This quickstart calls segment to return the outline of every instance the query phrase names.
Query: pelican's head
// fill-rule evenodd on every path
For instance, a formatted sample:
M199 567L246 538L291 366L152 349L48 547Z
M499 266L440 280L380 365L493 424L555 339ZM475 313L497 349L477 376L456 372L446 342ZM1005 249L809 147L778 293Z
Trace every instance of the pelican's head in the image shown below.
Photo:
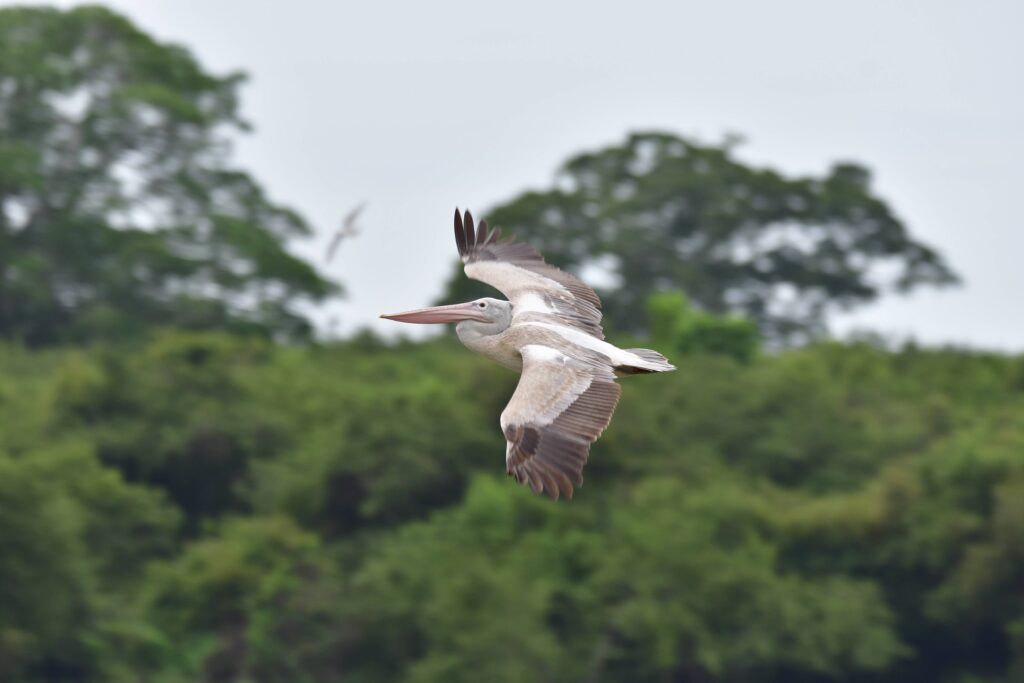
M471 330L484 335L496 334L506 329L511 323L512 306L510 302L488 297L464 303L420 309L397 314L381 315L381 318L402 322L424 324L458 322L458 330Z

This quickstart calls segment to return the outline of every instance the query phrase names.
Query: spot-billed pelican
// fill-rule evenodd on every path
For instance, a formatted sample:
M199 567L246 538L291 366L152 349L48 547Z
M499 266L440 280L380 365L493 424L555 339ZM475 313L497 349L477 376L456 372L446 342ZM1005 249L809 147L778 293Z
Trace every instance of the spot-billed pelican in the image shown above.
M499 421L507 442L506 465L508 474L538 493L545 492L556 500L561 493L571 498L574 485L582 485L582 472L591 445L607 427L621 394L615 376L671 371L675 369L660 353L647 349L621 349L605 341L601 325L600 301L594 290L572 275L546 263L540 253L529 244L508 239L500 241L501 229L488 230L485 220L476 227L468 209L463 216L455 210L455 238L467 277L487 283L502 292L508 299L484 298L465 303L421 309L381 317L407 323L457 323L456 332L463 345L521 374L520 381Z

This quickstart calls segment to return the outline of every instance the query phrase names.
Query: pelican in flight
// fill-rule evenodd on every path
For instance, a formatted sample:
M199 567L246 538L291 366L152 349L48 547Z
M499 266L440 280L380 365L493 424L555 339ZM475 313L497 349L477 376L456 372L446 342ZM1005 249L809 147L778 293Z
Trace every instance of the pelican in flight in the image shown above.
M614 378L623 375L672 371L676 369L660 353L647 349L621 349L603 340L599 299L594 290L572 275L546 263L540 253L527 243L501 239L500 227L489 231L485 220L476 226L468 209L463 216L456 209L454 222L456 243L467 276L497 288L508 300L487 297L465 303L427 308L380 317L407 323L457 323L456 332L464 346L522 374L517 387L499 420L506 442L506 473L539 493L544 492L556 500L560 494L572 498L573 486L582 485L582 473L591 445L607 427L622 392Z

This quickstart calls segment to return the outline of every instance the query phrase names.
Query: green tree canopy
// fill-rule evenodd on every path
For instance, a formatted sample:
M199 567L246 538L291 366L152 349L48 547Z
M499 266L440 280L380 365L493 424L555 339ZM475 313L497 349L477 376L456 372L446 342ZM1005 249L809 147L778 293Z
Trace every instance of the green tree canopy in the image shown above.
M641 331L646 321L644 304L652 293L667 289L681 289L700 307L713 313L739 313L752 318L771 339L797 339L823 332L827 313L873 300L888 289L907 290L923 284L944 285L956 282L957 277L936 251L913 238L891 208L872 191L870 171L852 163L837 164L823 177L787 177L773 170L746 165L734 157L732 140L719 145L705 145L667 133L631 134L623 144L580 154L560 167L553 189L526 192L488 212L488 219L539 248L550 262L579 272L593 266L609 272L611 282L599 288L610 323L624 331ZM470 299L476 290L459 275L450 281L445 299Z
M113 347L32 350L0 342L0 681L16 683L197 683L512 681L738 683L1018 683L1024 660L1024 356L828 342L762 355L736 322L686 310L678 295L662 295L651 302L654 332L679 350L674 374L624 380L622 401L589 460L585 485L571 502L542 499L504 476L499 418L516 376L445 339L388 345L366 338L326 345L288 346L221 333L168 330Z
M44 8L0 9L0 335L37 344L101 334L120 334L158 322L197 328L250 328L292 335L305 333L309 325L294 307L299 300L324 298L334 287L285 249L285 241L311 232L299 214L270 200L252 177L229 164L231 134L248 128L239 115L237 91L243 75L216 76L206 73L186 49L153 40L123 17L101 7L81 7L66 11Z

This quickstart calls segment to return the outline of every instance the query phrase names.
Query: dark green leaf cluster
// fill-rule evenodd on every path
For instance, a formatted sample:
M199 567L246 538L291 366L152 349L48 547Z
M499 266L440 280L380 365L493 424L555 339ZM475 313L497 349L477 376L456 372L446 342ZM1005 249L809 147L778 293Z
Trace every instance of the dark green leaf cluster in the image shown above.
M720 316L693 309L685 295L677 291L664 291L651 296L647 303L650 325L651 341L657 347L673 355L701 353L726 355L741 361L749 361L757 354L760 343L760 336L757 326L748 319L732 316Z
M623 400L609 430L596 445L576 500L553 503L504 478L498 416L516 377L448 342L384 344L369 337L321 348L288 348L256 339L169 331L142 345L28 352L19 346L0 347L0 675L17 683L60 681L432 681L941 682L1011 683L1024 671L1024 457L1024 359L962 351L828 343L775 355L735 352L733 343L675 357L678 373L623 379ZM685 341L691 328L677 319L670 332Z

